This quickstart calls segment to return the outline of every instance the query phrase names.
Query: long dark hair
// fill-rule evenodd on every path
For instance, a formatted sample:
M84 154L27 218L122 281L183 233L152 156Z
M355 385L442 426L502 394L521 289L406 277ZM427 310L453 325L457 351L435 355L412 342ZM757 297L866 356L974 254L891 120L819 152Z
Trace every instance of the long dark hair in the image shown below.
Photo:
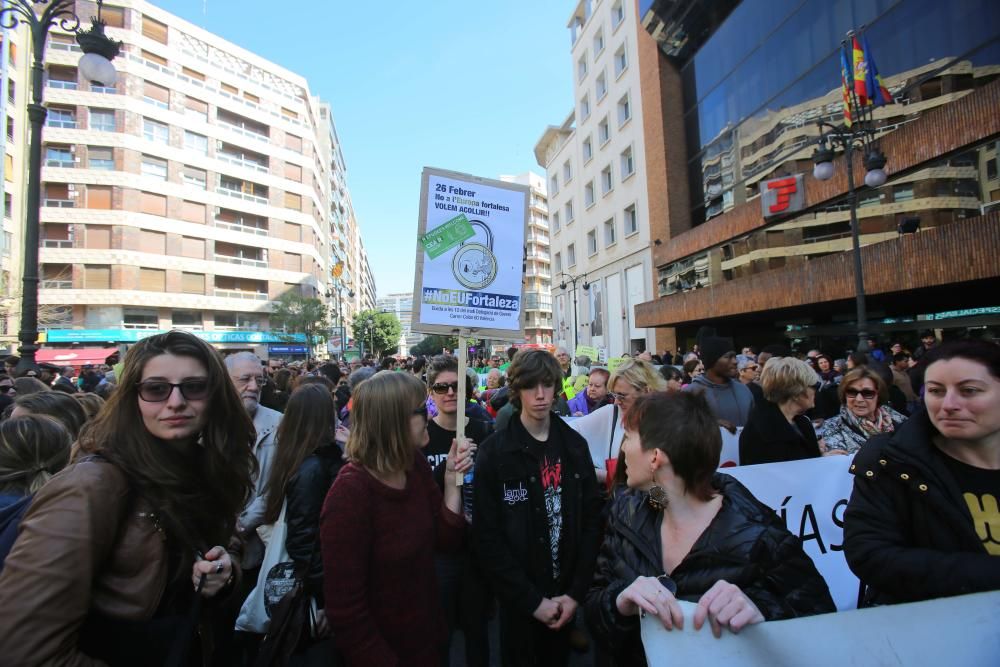
M279 517L288 482L298 471L304 460L317 449L332 442L334 437L336 410L332 394L327 386L328 381L305 384L294 391L288 401L283 418L275 435L275 449L266 486L267 502L264 518L266 524L274 523Z
M130 491L150 503L168 538L187 548L203 550L215 545L228 545L236 520L252 493L257 464L252 452L255 430L217 351L190 333L177 330L143 339L128 351L117 387L104 408L82 431L79 454L99 453L121 469L129 481ZM208 418L197 445L187 452L159 443L145 427L139 408L138 384L147 363L153 358L165 354L193 358L205 366L209 388L206 410Z

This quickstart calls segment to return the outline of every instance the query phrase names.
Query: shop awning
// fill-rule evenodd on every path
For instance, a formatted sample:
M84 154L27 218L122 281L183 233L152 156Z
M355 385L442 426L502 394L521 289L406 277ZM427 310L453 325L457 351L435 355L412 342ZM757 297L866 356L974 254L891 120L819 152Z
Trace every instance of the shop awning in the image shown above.
M80 366L84 364L105 364L108 357L118 352L117 348L87 348L53 349L44 348L36 351L36 361L51 363L58 365Z

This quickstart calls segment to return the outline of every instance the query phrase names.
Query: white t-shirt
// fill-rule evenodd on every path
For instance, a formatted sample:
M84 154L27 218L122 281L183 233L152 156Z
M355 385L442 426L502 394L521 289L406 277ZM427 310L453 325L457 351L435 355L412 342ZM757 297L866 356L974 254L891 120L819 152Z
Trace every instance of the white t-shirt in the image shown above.
M617 458L619 453L624 434L621 409L617 410L617 422L612 426L612 420L615 413L615 408L613 404L603 406L590 414L567 421L571 427L582 435L587 442L595 468L605 470L605 460L612 458Z

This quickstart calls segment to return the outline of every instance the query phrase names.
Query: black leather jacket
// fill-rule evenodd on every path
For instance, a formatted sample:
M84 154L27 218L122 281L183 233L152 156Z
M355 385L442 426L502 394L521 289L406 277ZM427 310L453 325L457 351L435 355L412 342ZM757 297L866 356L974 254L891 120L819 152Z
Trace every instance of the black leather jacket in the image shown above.
M333 443L320 447L304 460L296 474L289 481L286 488L286 523L287 527L286 546L290 558L299 565L307 565L306 591L315 597L319 606L323 605L323 566L319 543L320 514L327 494L340 469L344 464L340 448Z
M736 585L756 604L766 620L777 620L836 611L826 583L796 537L787 530L773 510L759 501L739 482L728 475L716 473L712 482L724 498L719 512L683 560L671 574L678 599L695 602L720 579ZM645 664L637 616L625 617L618 613L615 602L618 595L638 577L663 575L660 527L662 515L649 507L645 492L624 492L614 499L609 509L608 523L592 586L587 596L586 617L594 636L608 647L618 665Z
M867 587L864 603L871 605L903 602L1000 589L1000 557L989 555L974 528L972 517L961 491L932 442L935 431L925 411L921 411L899 426L895 432L872 437L858 452L850 469L855 476L854 487L844 518L844 551L849 566Z

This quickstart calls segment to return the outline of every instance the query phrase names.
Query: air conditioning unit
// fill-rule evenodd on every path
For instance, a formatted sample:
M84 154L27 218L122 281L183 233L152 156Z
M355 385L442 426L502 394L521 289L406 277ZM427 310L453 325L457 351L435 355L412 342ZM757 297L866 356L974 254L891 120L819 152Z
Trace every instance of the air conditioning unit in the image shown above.
M68 191L72 192L75 191L76 187L75 184L68 184L67 187Z

